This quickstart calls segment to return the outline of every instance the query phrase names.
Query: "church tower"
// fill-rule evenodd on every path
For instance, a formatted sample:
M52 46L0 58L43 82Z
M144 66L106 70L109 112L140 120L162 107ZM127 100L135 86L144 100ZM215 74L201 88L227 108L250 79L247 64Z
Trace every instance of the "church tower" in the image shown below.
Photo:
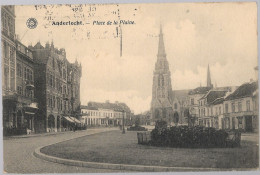
M151 107L151 112L153 121L159 120L162 119L168 121L170 116L170 113L172 113L172 91L171 78L171 74L169 68L169 64L167 60L166 55L164 44L162 29L160 25L159 44L158 49L157 60L155 64L155 68L153 76L152 98Z
M207 87L211 87L212 89L213 85L211 82L211 78L209 65L208 63L207 77Z

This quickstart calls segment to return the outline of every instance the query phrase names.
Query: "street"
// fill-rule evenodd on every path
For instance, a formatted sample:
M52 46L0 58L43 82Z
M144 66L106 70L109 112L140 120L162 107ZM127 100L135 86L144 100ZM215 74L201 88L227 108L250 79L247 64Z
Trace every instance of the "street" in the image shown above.
M31 137L27 138L7 139L3 139L4 167L3 166L4 172L11 173L86 173L119 172L123 172L121 171L112 170L106 169L95 169L79 167L72 166L68 166L51 162L48 162L34 157L33 153L36 148L47 145L79 137L93 134L117 129L118 128L98 128L94 129L89 129L86 131L68 132L64 134L51 135L47 136Z

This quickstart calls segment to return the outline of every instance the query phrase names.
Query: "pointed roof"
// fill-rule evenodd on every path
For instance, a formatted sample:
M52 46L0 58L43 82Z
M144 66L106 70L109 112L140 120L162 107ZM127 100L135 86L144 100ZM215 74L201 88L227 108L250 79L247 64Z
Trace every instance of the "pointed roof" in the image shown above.
M207 87L212 87L211 79L210 72L209 64L208 64L207 77Z
M160 31L159 38L158 53L158 59L161 58L165 58L165 56L166 56L164 43L162 29L162 25L160 25Z

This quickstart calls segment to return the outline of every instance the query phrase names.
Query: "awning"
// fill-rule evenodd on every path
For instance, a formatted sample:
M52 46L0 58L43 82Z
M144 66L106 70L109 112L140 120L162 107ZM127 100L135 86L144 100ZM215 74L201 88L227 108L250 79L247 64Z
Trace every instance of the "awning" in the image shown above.
M74 117L68 117L76 123L81 124L81 122L77 119Z
M25 111L25 114L34 115L36 113L30 112Z
M74 121L69 118L71 117L65 116L63 117L68 121L72 123L76 123Z

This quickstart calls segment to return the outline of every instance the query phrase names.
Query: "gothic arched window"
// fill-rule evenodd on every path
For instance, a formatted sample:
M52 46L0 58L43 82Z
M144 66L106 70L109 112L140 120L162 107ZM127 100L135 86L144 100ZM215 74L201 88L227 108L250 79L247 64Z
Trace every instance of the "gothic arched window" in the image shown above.
M161 82L162 80L162 86L164 86L164 77L162 76Z

